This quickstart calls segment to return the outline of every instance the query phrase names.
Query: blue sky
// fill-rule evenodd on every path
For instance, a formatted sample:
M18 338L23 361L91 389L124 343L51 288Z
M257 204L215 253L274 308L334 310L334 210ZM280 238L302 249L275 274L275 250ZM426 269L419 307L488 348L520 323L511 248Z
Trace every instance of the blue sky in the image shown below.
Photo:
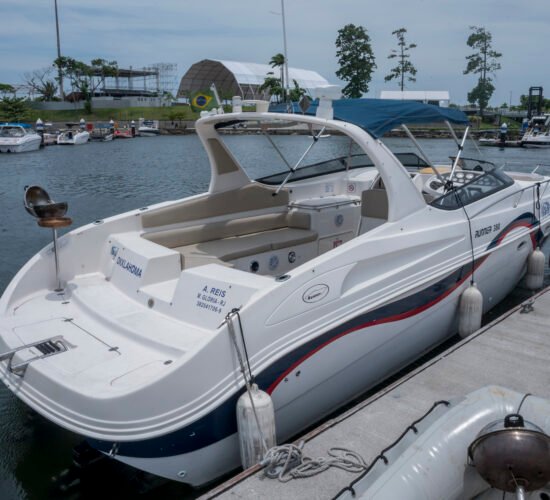
M550 67L548 60L550 13L550 0L408 0L285 0L289 65L317 71L333 83L339 83L334 73L338 69L334 44L338 29L349 23L364 26L370 35L378 67L371 82L369 96L378 97L381 90L397 88L397 83L383 81L393 63L386 58L396 43L391 31L405 26L408 31L407 40L418 45L412 52L412 61L418 69L417 82L408 86L409 90L450 90L452 102L465 103L467 93L475 83L474 77L462 75L466 65L465 56L471 52L466 45L470 25L485 26L493 35L493 47L504 55L495 81L496 91L492 100L493 105L509 102L511 92L513 104L532 85L545 85L550 96ZM208 58L267 63L272 55L282 51L280 0L204 0L198 1L176 0L92 0L88 2L58 0L61 28L62 53L87 62L95 56L118 61L119 66L139 68L157 62L178 63L178 80L193 62ZM56 56L55 30L53 0L0 0L0 83L22 83L24 73L48 66Z

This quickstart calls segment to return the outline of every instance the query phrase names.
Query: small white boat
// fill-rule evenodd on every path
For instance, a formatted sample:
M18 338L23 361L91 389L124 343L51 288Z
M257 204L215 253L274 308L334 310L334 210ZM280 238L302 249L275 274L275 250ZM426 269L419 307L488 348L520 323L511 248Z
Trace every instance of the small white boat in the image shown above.
M550 114L547 114L539 116L532 117L529 123L529 127L521 139L521 143L523 147L528 147L539 148L550 147Z
M78 124L71 123L67 123L68 130L61 131L57 137L57 145L81 145L89 142L90 138L90 133ZM77 126L80 126L80 128L72 128Z
M144 137L149 137L158 136L160 133L158 120L146 120L141 117L139 121L138 134Z
M40 147L42 139L40 135L35 132L29 125L20 123L4 123L0 125L0 153L18 153L38 150Z
M109 124L99 124L93 128L90 134L90 140L100 142L108 142L114 140L114 128Z
M19 271L0 298L0 379L15 395L47 419L86 438L95 448L125 463L158 475L198 487L240 466L235 406L250 377L273 399L278 441L282 443L455 334L459 325L459 305L474 280L482 296L477 309L487 311L507 296L526 273L527 262L550 229L550 177L534 174L508 174L490 163L462 158L468 127L453 161L444 168L433 164L422 151L394 154L380 139L384 133L410 119L415 123L445 121L467 126L467 118L461 111L411 102L368 99L330 101L327 97L304 113L237 112L202 117L195 126L210 162L211 180L208 192L127 212L65 233L57 245L44 248ZM314 129L315 138L277 136L278 129L297 125ZM246 150L240 135L224 134L233 127L259 134L254 150ZM254 181L242 164L256 172Z
M399 499L446 500L474 499L479 500L499 500L506 498L541 500L550 498L550 401L533 396L521 394L502 387L490 386L478 390L456 401L435 403L432 411L414 425L416 432L411 429L389 449L384 450L385 461L380 460L366 473L355 480L337 496L338 500L364 499L373 500Z

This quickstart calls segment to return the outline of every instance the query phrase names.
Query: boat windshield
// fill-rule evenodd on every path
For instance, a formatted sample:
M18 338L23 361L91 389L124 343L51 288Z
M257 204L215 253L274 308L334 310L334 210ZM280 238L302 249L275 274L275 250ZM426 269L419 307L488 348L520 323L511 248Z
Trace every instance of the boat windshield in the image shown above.
M448 192L442 196L432 201L431 205L438 208L446 210L454 210L475 202L484 198L513 184L515 182L500 169L494 169L477 175L469 174L473 176L473 179L459 187L458 186Z
M22 137L25 135L25 131L20 127L2 127L0 131L0 137Z
M250 178L265 184L280 186L297 181L319 177L354 169L376 168L374 163L357 143L337 130L317 125L313 128L309 125L288 120L269 120L227 121L216 126L224 143L247 173ZM415 153L396 153L397 158L406 168L414 170L425 168L429 165Z
M374 167L372 160L365 154L357 154L350 156L344 156L312 164L303 167L296 171L292 177L292 181L297 181L344 171L347 170L370 167ZM419 169L428 167L427 163L414 153L396 153L395 155L404 166L409 169ZM266 184L278 185L282 182L288 174L288 170L271 175L255 179L257 181Z
M460 157L457 166L464 170L468 170L484 172L488 172L497 169L497 167L494 163L484 160L477 159L471 158ZM454 162L457 156L450 156L451 161L454 165Z

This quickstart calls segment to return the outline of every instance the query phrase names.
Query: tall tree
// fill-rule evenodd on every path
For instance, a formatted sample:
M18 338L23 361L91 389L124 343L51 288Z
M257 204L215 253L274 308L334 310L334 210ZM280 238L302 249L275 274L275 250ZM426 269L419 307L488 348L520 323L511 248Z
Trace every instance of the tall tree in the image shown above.
M284 79L284 74L285 58L282 53L276 53L271 59L269 64L273 68L279 68L280 72L280 85L283 90L283 98L284 96L284 91L286 87Z
M384 78L386 82L394 79L398 79L400 83L400 88L402 92L405 87L405 80L412 82L416 82L415 74L417 74L417 70L411 62L410 59L410 50L417 47L417 45L413 43L407 45L405 38L405 34L408 31L404 27L394 31L391 34L396 36L398 41L398 49L393 49L387 59L392 59L397 58L398 62L397 66L391 69L389 74Z
M468 94L468 101L472 104L478 103L481 117L484 112L495 89L490 75L494 75L501 67L498 61L502 54L495 51L492 47L492 34L483 27L470 26L471 33L466 42L475 52L466 57L467 61L467 66L463 73L466 74L474 74L478 75L478 83Z
M342 80L348 82L342 92L345 97L352 98L359 98L368 91L373 72L376 67L375 60L371 45L371 41L366 29L361 26L356 26L353 24L348 24L338 31L338 36L335 43L337 50L336 54L340 68L335 75Z

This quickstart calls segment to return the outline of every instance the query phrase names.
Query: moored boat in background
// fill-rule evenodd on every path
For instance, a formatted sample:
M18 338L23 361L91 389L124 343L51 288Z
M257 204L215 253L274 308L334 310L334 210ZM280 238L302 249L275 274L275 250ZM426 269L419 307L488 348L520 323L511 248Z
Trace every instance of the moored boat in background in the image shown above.
M0 153L18 153L38 150L40 147L42 139L40 135L33 130L28 124L18 123L0 123Z
M138 132L139 136L150 137L156 136L160 134L159 124L158 120L148 120L140 118L139 123Z
M84 127L83 120L79 123L66 123L68 129L61 131L57 137L57 145L81 145L89 142L90 138L90 134ZM80 128L73 128L78 127Z
M529 127L521 139L522 146L527 147L550 147L550 114L544 114L544 115L532 117L529 123Z

